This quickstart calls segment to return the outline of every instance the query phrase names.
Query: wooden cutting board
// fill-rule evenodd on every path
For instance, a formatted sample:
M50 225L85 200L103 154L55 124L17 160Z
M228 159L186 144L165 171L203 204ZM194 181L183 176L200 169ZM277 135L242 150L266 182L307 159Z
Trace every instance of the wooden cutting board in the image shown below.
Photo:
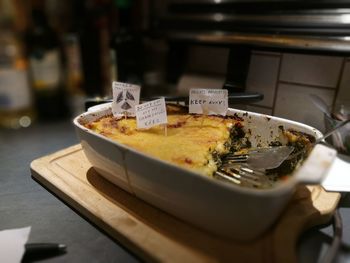
M73 207L90 220L146 261L159 262L233 262L284 262L297 262L295 247L297 240L301 233L309 227L328 222L331 218L340 198L340 194L326 192L319 186L300 186L297 190L289 205L273 228L258 239L248 243L240 243L220 238L190 225L148 204L107 181L95 171L85 156L80 145L76 145L33 161L31 165L32 176L45 187Z

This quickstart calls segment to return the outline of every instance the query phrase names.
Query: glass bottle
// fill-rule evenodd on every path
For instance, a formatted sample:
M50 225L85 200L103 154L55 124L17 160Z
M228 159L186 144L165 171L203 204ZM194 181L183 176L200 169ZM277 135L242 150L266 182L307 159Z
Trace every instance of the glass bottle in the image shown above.
M63 85L62 62L62 58L59 39L55 32L48 22L44 9L39 6L34 6L32 10L32 24L26 36L27 49L29 60L31 80L35 98L35 104L39 119L42 120L53 120L68 116L68 108L66 102L65 91Z
M104 55L102 39L105 34L103 34L104 29L103 16L104 12L102 12L103 8L101 7L105 1L100 1L94 0L90 1L80 0L75 0L73 4L73 16L76 24L75 29L79 37L81 57L82 67L82 72L84 79L84 90L87 96L92 97L103 97L105 94L105 78L104 76L106 73L102 63Z
M14 26L13 16L4 12L5 8L0 8L0 126L3 127L16 129L18 128L31 126L34 116L32 95L28 79L28 65L21 39Z
M69 107L72 114L74 116L78 115L84 111L84 107L86 96L85 92L83 88L83 74L82 69L81 56L80 43L78 35L74 33L70 33L66 35L65 34L64 47L66 63L66 81L68 100Z
M141 84L143 81L143 70L144 66L143 63L144 49L142 41L141 33L133 23L133 18L132 13L134 4L132 0L114 0L114 5L118 12L118 28L111 38L111 54L115 63L115 72L113 75L118 81L136 84Z

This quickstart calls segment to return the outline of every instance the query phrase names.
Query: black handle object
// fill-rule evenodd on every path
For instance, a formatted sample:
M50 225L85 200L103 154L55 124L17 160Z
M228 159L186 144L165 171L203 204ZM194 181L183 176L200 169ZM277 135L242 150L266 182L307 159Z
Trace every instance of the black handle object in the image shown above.
M236 104L248 104L261 101L264 97L263 94L257 93L239 92L235 92L233 93L229 93L228 96L228 103L229 105ZM146 101L149 100L158 99L164 97L165 101L167 101L184 102L187 106L189 98L190 97L184 96L153 96L144 99L142 99Z
M263 100L264 96L260 93L248 92L235 92L233 93L229 93L228 96L228 102L230 106L236 104L248 104L258 102L262 100ZM156 99L163 98L166 100L164 101L173 102L182 102L186 104L187 106L189 98L188 96L152 96L145 98L141 98L141 101L148 101ZM93 106L112 101L110 98L106 99L96 98L90 98L85 101L85 108L86 110L91 107Z
M23 257L22 262L29 262L33 261L46 259L55 256L61 255L65 253L66 253L66 245L62 244L52 243L28 243L30 244L25 244L25 252Z
M256 93L252 92L251 93L247 92L242 92L240 93L229 93L228 97L228 101L229 105L236 104L248 104L258 102L264 99L264 95L260 93Z

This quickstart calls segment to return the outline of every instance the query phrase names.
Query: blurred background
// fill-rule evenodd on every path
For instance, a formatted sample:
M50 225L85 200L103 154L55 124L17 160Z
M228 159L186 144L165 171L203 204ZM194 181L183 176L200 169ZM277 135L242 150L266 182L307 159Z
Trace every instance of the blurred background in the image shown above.
M163 63L162 58L166 51L163 46L151 32L152 22L152 13L162 6L155 1L106 0L0 0L0 125L9 128L16 128L29 126L33 121L51 121L81 113L84 109L84 102L86 98L107 97L111 95L111 80L116 80L143 85L143 96L158 92L157 87L162 86L162 93L167 92L163 82Z
M191 87L212 88L227 88L231 92L257 92L264 95L264 99L258 102L233 105L237 108L278 116L302 122L324 131L324 116L309 100L308 94L317 94L333 110L350 104L350 44L350 1L326 1L202 0L185 1L177 0L0 0L0 127L18 129L36 123L70 118L84 111L84 103L87 98L103 98L111 96L111 82L114 80L142 85L142 97L158 95L186 95Z

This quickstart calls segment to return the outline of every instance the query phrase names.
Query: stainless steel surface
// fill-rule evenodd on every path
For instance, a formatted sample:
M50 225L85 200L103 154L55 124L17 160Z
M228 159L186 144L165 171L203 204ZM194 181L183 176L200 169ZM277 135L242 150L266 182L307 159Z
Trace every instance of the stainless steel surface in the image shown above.
M350 25L350 9L337 9L337 12L327 13L319 14L321 13L295 14L257 14L228 14L220 12L211 14L178 14L174 15L170 14L166 15L165 19L168 20L195 22L229 23L245 23L249 25L255 24L260 25L262 24L266 26L271 25L275 25L279 27L289 25L305 27L306 24L312 27L328 27L326 28L337 26L337 27L348 26Z
M229 1L213 0L201 1L195 0L193 1L167 1L168 7L167 11L159 17L161 30L172 40L214 44L242 44L267 48L311 50L322 52L349 52L350 22L350 1L274 1L259 0L249 1L233 0Z
M212 44L244 44L256 47L263 47L292 49L311 50L325 51L344 52L350 52L350 37L338 37L326 38L307 36L303 36L260 34L231 33L227 33L218 31L214 32L193 32L173 31L166 34L169 39L203 43Z

